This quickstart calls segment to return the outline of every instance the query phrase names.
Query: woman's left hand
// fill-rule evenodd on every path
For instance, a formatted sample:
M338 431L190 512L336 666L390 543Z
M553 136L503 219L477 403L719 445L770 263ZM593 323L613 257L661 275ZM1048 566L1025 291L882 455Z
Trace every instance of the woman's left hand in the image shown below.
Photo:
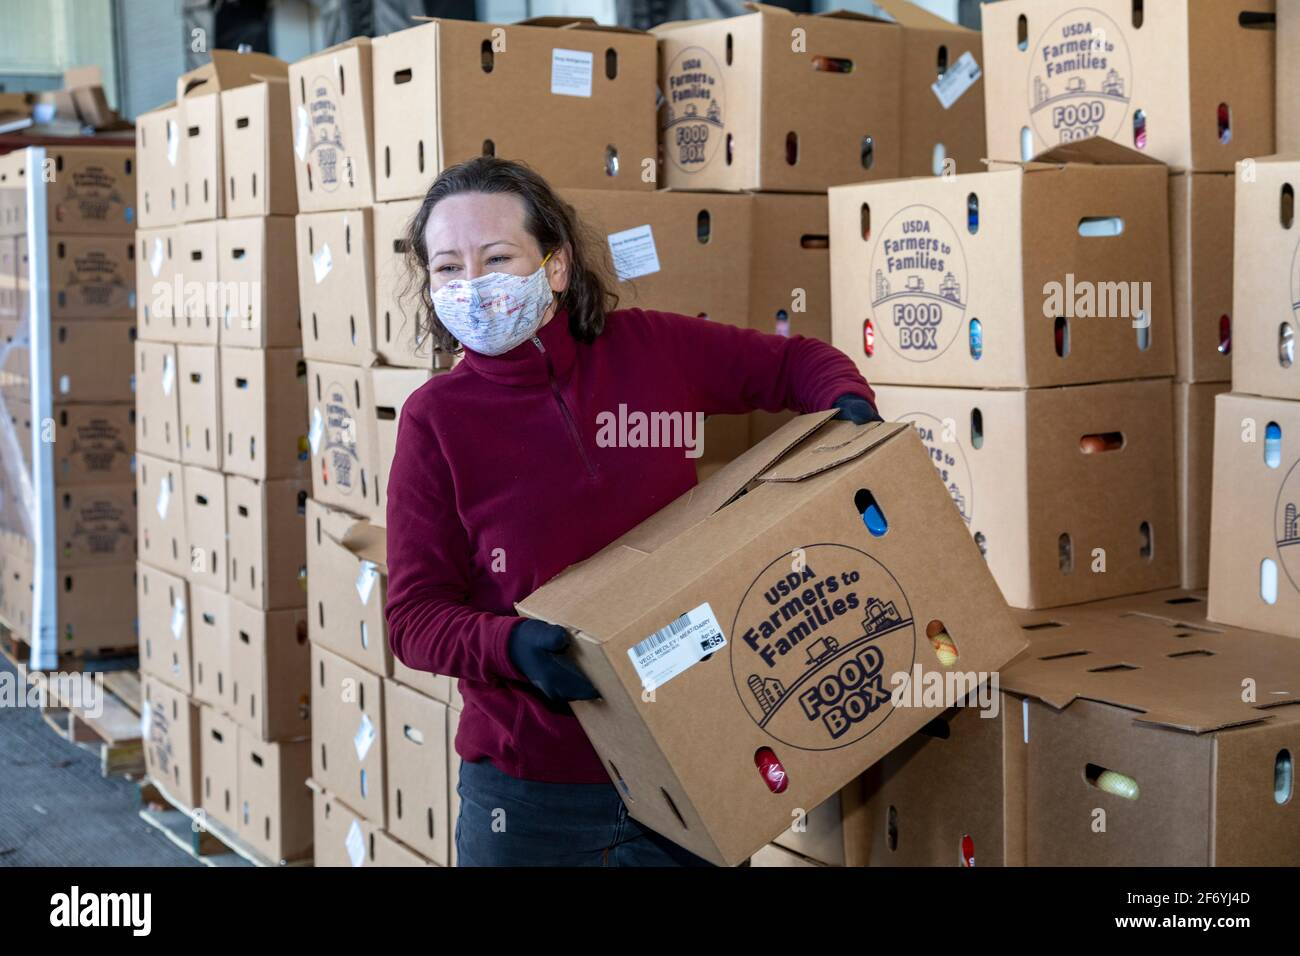
M839 410L833 420L846 420L858 425L862 425L883 420L872 403L866 399L856 394L845 394L835 400L832 406Z

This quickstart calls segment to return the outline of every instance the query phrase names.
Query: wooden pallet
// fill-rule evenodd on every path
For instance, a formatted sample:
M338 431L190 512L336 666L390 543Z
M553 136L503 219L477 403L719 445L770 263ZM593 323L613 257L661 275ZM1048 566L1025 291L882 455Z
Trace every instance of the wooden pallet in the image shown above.
M117 649L109 648L94 651L84 650L60 653L57 670L64 672L110 672L124 670L138 671L138 647ZM28 643L0 621L0 653L24 678L28 670L31 650Z
M142 808L140 818L163 833L166 838L204 865L211 867L249 867L312 866L312 860L286 861L273 861L246 844L227 828L216 821L200 815L197 821L195 812L173 797L153 779L148 779L141 784Z

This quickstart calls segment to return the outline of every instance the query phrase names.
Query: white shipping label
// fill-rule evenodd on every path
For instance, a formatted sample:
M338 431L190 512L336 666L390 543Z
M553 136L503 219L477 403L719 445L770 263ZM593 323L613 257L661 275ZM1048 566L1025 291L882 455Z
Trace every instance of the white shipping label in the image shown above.
M376 564L368 560L362 560L356 583L356 588L363 605L367 604L379 575Z
M173 120L168 120L166 126L166 155L169 165L174 167L177 165L179 156L180 137L178 124Z
M360 724L354 738L354 744L359 761L364 761L367 754L377 735L375 727L367 714L363 714Z
M551 94L585 97L592 97L593 54L588 51L569 50L556 48L552 52Z
M300 104L297 108L297 119L294 131L294 150L300 162L304 162L306 158L309 130L309 115L306 107Z
M170 352L164 356L163 363L162 382L161 382L164 395L170 396L175 380L175 360Z
M324 430L324 422L323 417L318 406L313 408L311 422L309 428L309 442L313 455L318 455L320 450L320 445Z
M151 704L148 700L142 702L141 715L141 737L145 740L149 739L151 727Z
M182 599L178 599L173 606L171 621L171 628L174 638L178 640L182 638L185 627L187 617L186 602Z
M358 821L354 819L348 831L345 841L345 847L352 866L357 867L362 866L365 860L365 839Z
M608 235L608 242L618 279L624 281L659 272L661 268L651 226L647 224Z
M684 614L629 649L628 654L645 690L651 690L664 684L697 663L726 646L726 639L711 608L707 602Z
M156 509L160 519L166 520L171 494L171 485L168 476L164 476L160 484L158 498L156 504Z
M327 243L322 245L312 257L314 277L317 284L321 283L332 269L332 256Z
M163 242L161 238L154 238L153 247L149 260L149 265L153 276L158 277L164 261L165 255Z
M931 87L934 93L945 110L950 108L982 75L981 69L970 51L966 51Z

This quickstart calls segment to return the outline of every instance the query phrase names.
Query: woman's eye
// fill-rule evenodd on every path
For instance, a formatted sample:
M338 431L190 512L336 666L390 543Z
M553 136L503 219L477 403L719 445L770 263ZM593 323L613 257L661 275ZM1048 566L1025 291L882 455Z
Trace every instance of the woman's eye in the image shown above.
M497 264L509 261L510 256L504 255L497 255L489 258L488 263Z
M446 264L437 268L437 273L444 274L457 270L458 266L450 264Z

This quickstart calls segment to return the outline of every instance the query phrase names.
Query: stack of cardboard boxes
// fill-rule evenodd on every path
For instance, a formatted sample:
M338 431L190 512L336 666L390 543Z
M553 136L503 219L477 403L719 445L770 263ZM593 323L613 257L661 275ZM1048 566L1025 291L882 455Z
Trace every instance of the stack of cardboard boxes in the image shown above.
M61 655L127 649L135 645L135 606L122 596L134 592L136 521L132 466L135 429L131 371L136 290L133 242L136 179L135 154L129 147L46 147L43 165L32 165L36 154L25 148L0 158L0 422L0 559L4 569L0 590L0 619L19 639L32 640L34 591L44 574L54 574L53 632L46 634ZM45 245L45 274L35 278L48 300L48 325L34 318L31 292L32 246ZM42 443L50 445L52 472L34 472L33 454ZM37 360L48 362L44 387L31 381L32 347L40 349ZM34 172L44 192L44 207L28 222L36 192L27 186ZM33 544L40 534L49 534L39 558ZM38 417L41 401L48 401L49 417Z
M304 586L307 493L306 374L301 351L294 248L295 190L291 165L287 65L264 55L215 51L211 63L179 78L176 103L142 116L137 141L143 164L137 254L141 290L137 349L140 656L147 705L144 720L148 772L176 803L204 813L210 825L270 861L298 860L311 855L309 657Z
M1252 315L1242 265L1273 257L1269 275L1289 277L1276 232L1286 176L1275 163L1250 167L1261 182L1252 219L1238 184L1236 307L1232 302L1232 163L1272 146L1272 36L1244 5L1228 4L1203 19L1177 3L1136 15L1126 2L1078 12L1069 4L1006 2L986 7L984 29L990 153L1000 159L983 175L930 184L904 183L832 189L833 273L836 341L878 385L882 413L914 422L1005 594L1019 616L1031 645L980 701L974 693L864 775L853 801L866 807L840 821L827 813L781 843L807 854L851 844L873 865L1072 865L1281 863L1300 847L1300 819L1291 810L1292 759L1300 728L1284 707L1300 660L1295 644L1260 631L1284 632L1283 616L1259 600L1260 554L1284 552L1285 503L1277 535L1258 492L1270 466L1281 475L1278 402L1235 395L1220 397L1216 455L1216 503L1210 604L1192 592L1154 588L1206 584L1209 402L1222 390L1230 350L1236 389L1278 396L1275 369L1285 368L1285 331ZM1245 67L1181 90L1166 78L1201 76L1196 64L1225 55ZM1243 429L1259 417L1258 443L1243 444Z

